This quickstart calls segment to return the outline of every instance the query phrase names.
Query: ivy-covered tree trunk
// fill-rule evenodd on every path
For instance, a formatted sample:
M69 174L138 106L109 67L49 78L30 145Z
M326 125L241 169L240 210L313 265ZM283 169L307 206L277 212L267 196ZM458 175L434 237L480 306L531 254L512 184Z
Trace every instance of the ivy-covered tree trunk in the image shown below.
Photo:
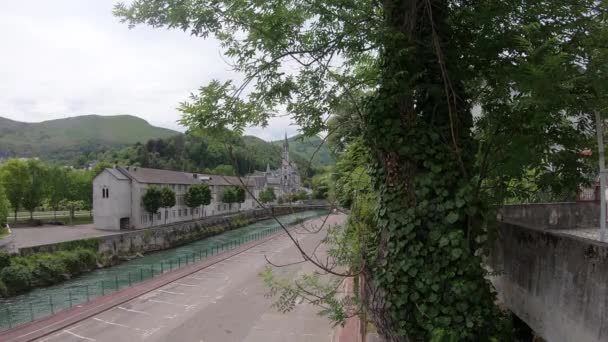
M374 185L378 193L378 208L375 220L376 228L367 250L368 266L366 270L368 307L377 326L384 335L392 341L464 340L487 341L501 336L502 318L494 303L495 298L484 275L480 257L474 255L473 233L469 230L475 211L469 176L472 172L474 149L471 137L472 115L461 82L461 69L456 56L443 55L443 47L449 43L449 27L445 19L447 1L415 0L388 0L383 3L387 30L382 38L380 87L377 94L369 100L365 120L364 136L371 148Z

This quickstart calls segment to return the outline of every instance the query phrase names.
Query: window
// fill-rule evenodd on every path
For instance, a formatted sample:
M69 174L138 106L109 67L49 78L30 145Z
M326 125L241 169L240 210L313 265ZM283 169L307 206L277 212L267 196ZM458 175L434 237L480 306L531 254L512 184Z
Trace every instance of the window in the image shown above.
M165 219L167 219L169 215L168 212L169 214L168 210L165 210Z
M176 210L173 210L173 216L175 219L176 215Z
M217 210L220 211L221 210L221 206L219 203L217 206Z
M178 211L178 215L180 218L182 214L182 210L180 208Z
M108 188L104 186L102 189L102 198L109 198L109 188Z
M159 211L157 214L157 218L159 221L162 217L161 213Z

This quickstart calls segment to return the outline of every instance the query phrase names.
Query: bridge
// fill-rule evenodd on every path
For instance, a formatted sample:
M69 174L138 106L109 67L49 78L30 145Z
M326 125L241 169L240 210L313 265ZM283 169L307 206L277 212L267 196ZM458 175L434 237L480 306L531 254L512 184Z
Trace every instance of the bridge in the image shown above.
M499 274L490 278L498 293L499 300L538 334L548 341L608 341L608 244L599 241L599 203L591 202L570 203L507 205L500 210L498 236L494 242L487 262L489 267Z

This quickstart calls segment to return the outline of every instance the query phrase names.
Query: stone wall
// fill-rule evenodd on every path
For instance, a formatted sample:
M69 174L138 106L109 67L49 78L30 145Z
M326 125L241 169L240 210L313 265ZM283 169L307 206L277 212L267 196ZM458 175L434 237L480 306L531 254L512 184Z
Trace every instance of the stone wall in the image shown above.
M0 239L0 250L3 250L9 253L15 253L16 249L14 243L14 239L12 234L10 234L1 238Z
M608 341L608 244L579 238L543 228L537 229L506 223L499 225L499 234L488 260L488 266L500 275L490 277L502 302L537 333L548 341L554 342L567 341ZM539 218L543 215L531 215ZM543 208L546 214L548 208Z
M81 243L95 242L98 246L98 252L108 256L124 256L166 249L214 235L258 221L270 218L270 214L265 209L257 209L231 215L208 217L197 220L176 223L150 228L129 231L119 234L104 236L86 240L74 241L22 248L18 252L24 256L42 252L49 252L74 247ZM284 215L323 207L317 206L282 206L271 208L275 215Z
M565 229L586 228L599 227L599 202L569 202L565 203L528 204L514 205L505 205L499 211L499 220L510 223L541 229Z

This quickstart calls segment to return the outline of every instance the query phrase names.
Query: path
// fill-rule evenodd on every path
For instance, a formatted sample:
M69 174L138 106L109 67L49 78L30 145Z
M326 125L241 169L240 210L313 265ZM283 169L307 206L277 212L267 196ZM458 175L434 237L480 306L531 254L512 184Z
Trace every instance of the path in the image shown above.
M47 225L35 227L11 228L13 237L17 248L29 247L49 244L82 239L123 233L125 232L99 230L94 228L94 224L84 224L71 226L51 225Z
M268 265L263 256L278 262L297 261L299 253L284 233L277 237L218 263L154 290L148 293L54 333L40 340L50 342L67 341L109 341L113 342L130 341L188 341L223 342L238 341L257 342L288 341L332 341L332 328L327 320L316 315L317 309L307 304L298 304L292 312L285 314L279 313L270 306L272 300L263 296L268 290L257 275ZM324 234L312 234L300 229L293 234L307 250L313 249ZM284 276L293 277L313 269L310 264L306 263L278 269L278 273ZM344 222L345 215L330 215L328 225L334 225ZM318 225L323 221L319 218L307 221L306 226Z

